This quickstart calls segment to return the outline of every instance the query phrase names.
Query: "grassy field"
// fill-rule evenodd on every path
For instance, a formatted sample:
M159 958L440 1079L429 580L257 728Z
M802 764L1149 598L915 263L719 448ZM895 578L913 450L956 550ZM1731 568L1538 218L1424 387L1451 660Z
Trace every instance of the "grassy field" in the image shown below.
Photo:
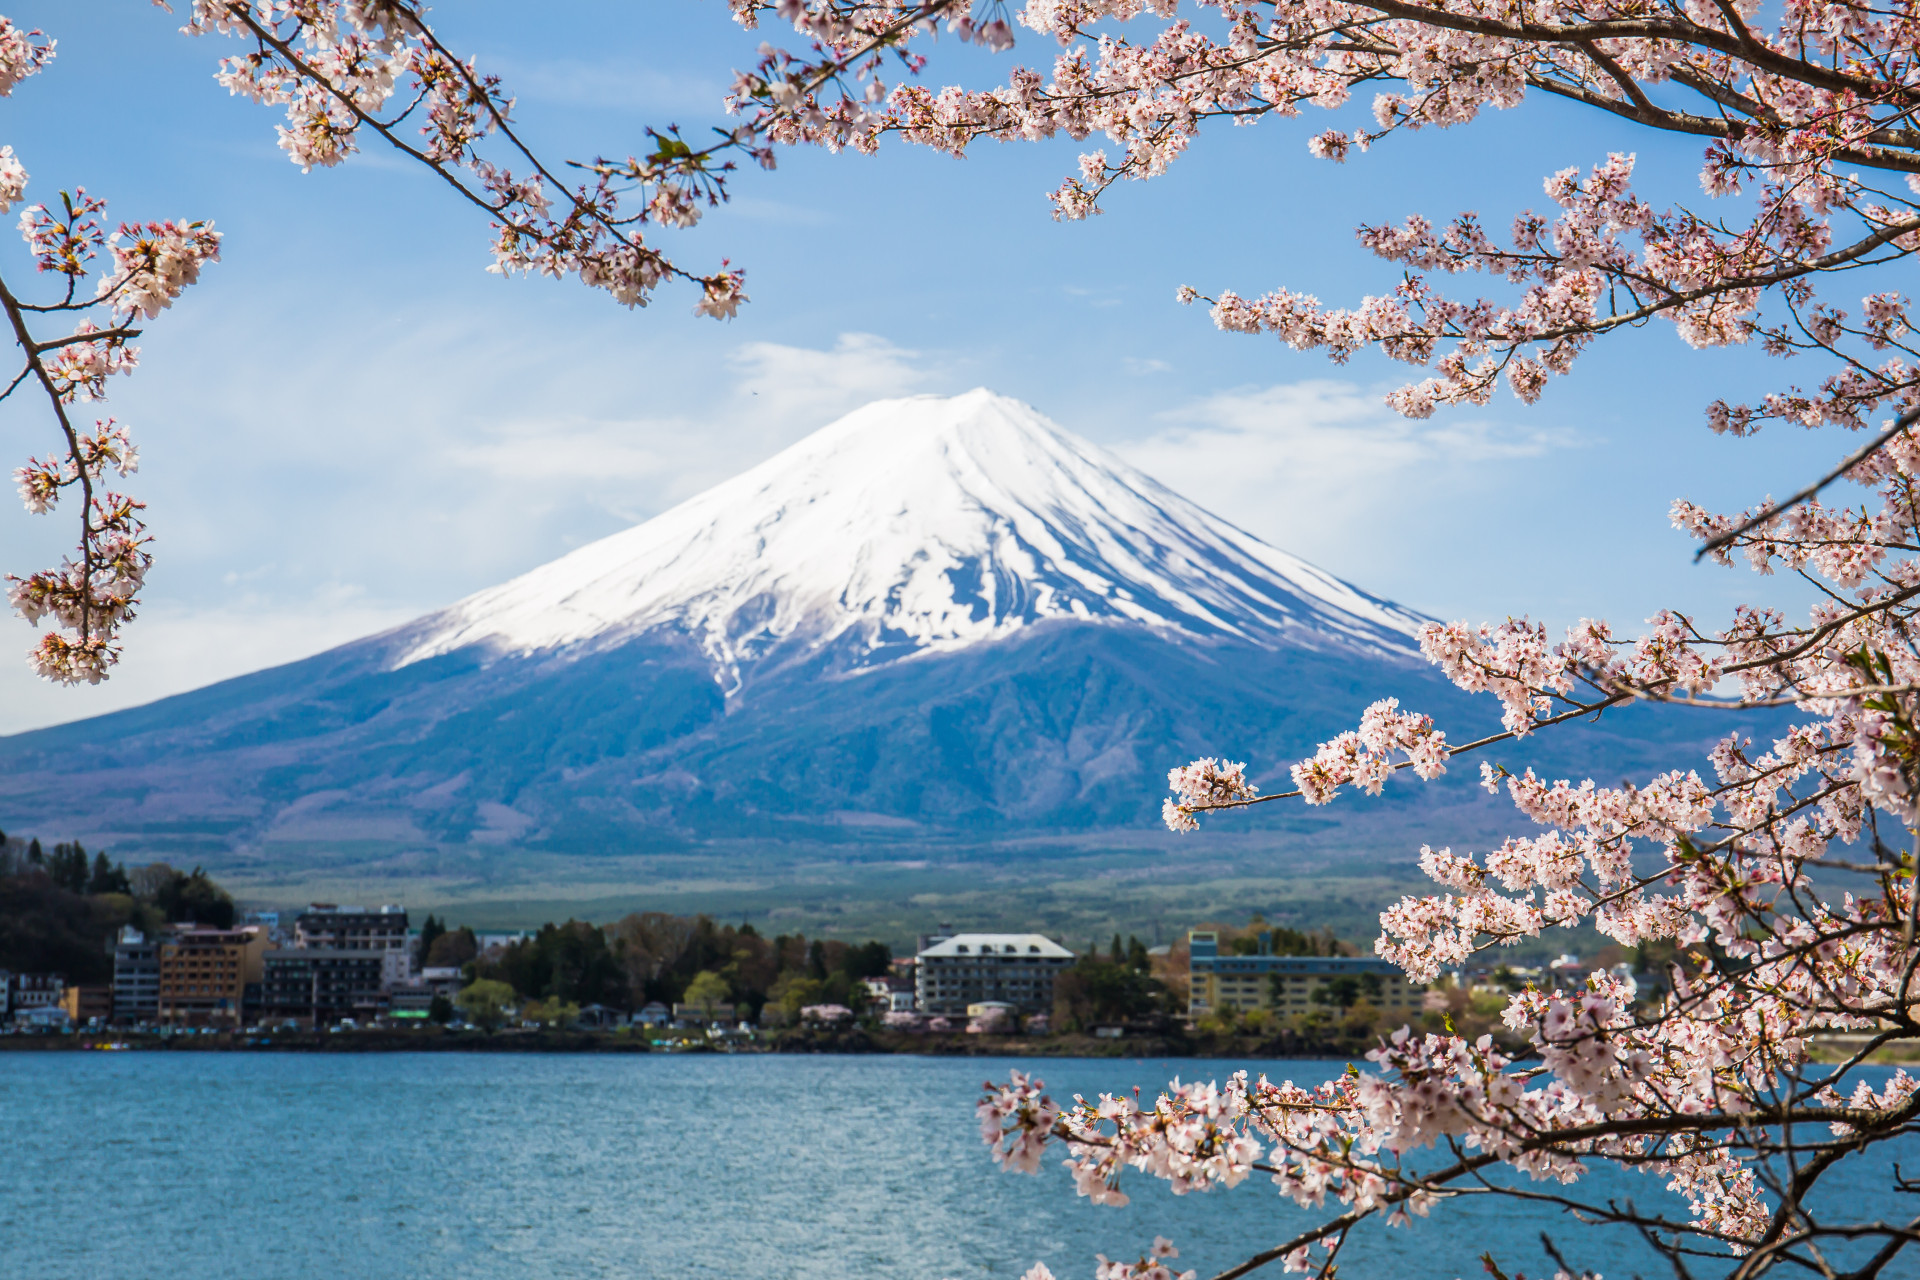
M500 854L470 875L444 863L410 870L387 863L371 869L339 855L299 876L247 874L243 867L215 871L246 905L292 907L311 901L406 904L418 919L428 912L477 928L518 929L576 918L604 924L632 912L704 913L764 931L856 940L878 938L902 951L918 934L939 929L1044 932L1078 951L1121 932L1152 944L1173 942L1188 929L1209 922L1245 923L1256 912L1272 923L1310 932L1330 927L1341 938L1364 942L1377 935L1379 911L1403 895L1433 888L1411 867L1368 852L1312 859L1220 841L1193 841L1194 856L1171 855L1157 848L1076 849L1003 847L965 857L844 859L809 850L709 849L696 856L611 856L591 859L522 853ZM1514 950L1515 961L1579 946L1582 940L1567 934Z

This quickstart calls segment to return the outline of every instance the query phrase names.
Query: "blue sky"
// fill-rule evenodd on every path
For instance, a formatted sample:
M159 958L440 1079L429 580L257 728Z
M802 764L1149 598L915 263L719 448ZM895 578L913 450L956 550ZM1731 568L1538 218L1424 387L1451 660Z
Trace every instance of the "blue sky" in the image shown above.
M1779 432L1743 443L1710 436L1699 411L1713 396L1754 396L1784 379L1757 351L1691 352L1663 325L1607 342L1530 409L1511 399L1410 424L1379 406L1380 393L1412 370L1369 356L1342 367L1264 339L1225 335L1173 299L1176 285L1254 293L1282 284L1343 304L1392 286L1397 273L1354 245L1355 224L1476 209L1497 228L1523 207L1544 208L1543 175L1631 149L1649 194L1698 203L1697 148L1541 100L1452 131L1398 138L1340 167L1306 154L1319 118L1211 130L1165 178L1112 191L1102 218L1056 225L1044 197L1073 166L1077 144L985 146L963 162L894 144L874 158L788 151L777 173L742 175L732 203L671 244L689 264L742 264L753 300L730 325L693 318L685 291L633 313L576 284L488 276L485 221L399 160L376 154L305 176L273 144L277 113L229 96L210 79L223 42L176 35L179 20L136 0L0 8L60 40L55 66L0 102L1 133L35 177L30 198L82 183L122 218L211 218L226 234L223 261L143 338L143 370L116 385L109 410L134 428L158 562L118 675L101 689L59 690L36 681L21 658L34 634L15 616L0 624L0 733L91 715L304 655L438 607L669 507L875 396L988 387L1019 397L1243 526L1373 591L1434 615L1482 620L1526 612L1559 625L1585 614L1627 625L1668 604L1718 619L1737 600L1780 600L1781 584L1693 563L1663 514L1674 495L1728 508L1792 488L1848 449L1842 440ZM441 35L507 81L526 134L553 159L639 150L644 125L718 123L723 90L762 36L738 32L718 0L578 1L548 5L460 2L436 12ZM0 568L21 573L58 559L71 528L8 503L0 511ZM53 446L43 406L0 405L7 467ZM926 78L982 84L1008 61L944 43ZM22 246L0 243L0 273L18 284L31 272ZM1028 34L1010 59L1047 60L1053 50Z

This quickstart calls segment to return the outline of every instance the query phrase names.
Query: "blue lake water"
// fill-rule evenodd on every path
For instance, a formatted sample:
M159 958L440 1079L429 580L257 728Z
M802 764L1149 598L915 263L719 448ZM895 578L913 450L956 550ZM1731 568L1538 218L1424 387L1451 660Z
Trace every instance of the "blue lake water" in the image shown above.
M1042 1259L1064 1280L1091 1275L1096 1252L1135 1258L1160 1232L1206 1277L1308 1223L1258 1175L1235 1190L1174 1198L1162 1183L1134 1176L1127 1208L1096 1208L1077 1198L1063 1168L1033 1178L997 1173L979 1142L972 1106L982 1079L1031 1065L1057 1097L1223 1075L1241 1065L1305 1083L1326 1079L1345 1064L921 1059L901 1057L171 1054L0 1053L0 1277L11 1280L119 1277L584 1280L594 1277L1011 1279ZM1343 1252L1342 1278L1481 1277L1478 1255L1491 1247L1506 1268L1551 1275L1537 1235L1549 1228L1577 1262L1616 1280L1669 1273L1622 1234L1595 1238L1560 1215L1484 1200L1445 1205L1407 1230L1368 1225ZM1895 1212L1882 1159L1830 1193ZM1654 1177L1607 1172L1608 1189L1686 1216Z

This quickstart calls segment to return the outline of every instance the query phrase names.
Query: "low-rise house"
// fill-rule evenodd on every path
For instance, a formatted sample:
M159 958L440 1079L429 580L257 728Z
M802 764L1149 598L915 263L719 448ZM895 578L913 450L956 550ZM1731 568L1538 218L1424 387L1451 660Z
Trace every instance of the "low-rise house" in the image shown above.
M1422 1009L1425 986L1408 982L1401 970L1383 959L1356 957L1282 956L1259 952L1249 955L1221 954L1214 931L1194 931L1189 934L1189 1015L1197 1018L1220 1010L1246 1011L1265 1008L1283 1016L1298 1015L1326 1005L1326 997L1354 986L1388 1015L1410 1017Z
M113 989L109 984L93 985L69 985L64 988L60 1007L65 1011L72 1022L83 1026L97 1022L103 1024L111 1019L113 1007Z
M915 998L913 984L910 978L890 974L883 977L869 978L862 981L874 1009L884 1013L910 1012L914 1010Z
M620 1011L595 1002L581 1008L573 1025L590 1029L610 1029L622 1025L627 1021L626 1016Z
M665 1004L655 1001L647 1004L633 1016L633 1023L654 1028L667 1026L671 1019L671 1012Z
M17 1022L22 1013L45 1007L58 1007L62 1001L66 985L64 974L42 973L36 974L15 972L7 975L7 1006Z
M144 935L140 930L127 926L121 929L115 943L111 1018L116 1023L124 1025L156 1022L159 1016L160 967L158 940Z
M971 1003L1005 1002L1021 1013L1042 1013L1053 1008L1055 978L1074 962L1073 952L1039 934L962 934L932 940L916 955L917 1008L924 1012L948 1015L962 1014Z
M456 966L441 967L437 966L424 968L420 972L418 981L433 990L435 994L442 995L451 1000L465 984L461 968Z
M733 1022L734 1006L730 1003L717 1003L710 1006L676 1002L672 1008L672 1021L675 1026L688 1027L703 1027Z
M387 1013L391 1019L418 1022L429 1018L436 993L432 987L424 983L409 983L386 987Z
M72 1027L72 1019L61 1004L42 1004L15 1011L14 1022L15 1027L45 1030L66 1030Z

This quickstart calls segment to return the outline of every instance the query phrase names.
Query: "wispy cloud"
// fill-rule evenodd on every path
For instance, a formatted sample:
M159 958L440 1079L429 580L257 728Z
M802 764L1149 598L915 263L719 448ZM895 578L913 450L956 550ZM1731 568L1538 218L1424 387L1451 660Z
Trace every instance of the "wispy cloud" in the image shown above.
M464 430L445 442L449 463L523 490L542 487L591 500L628 520L638 520L697 493L864 403L923 389L930 377L918 352L903 349L873 334L841 334L831 347L820 349L760 341L741 344L728 357L724 391L696 414L631 416L526 415Z
M1406 419L1386 408L1379 393L1342 380L1313 380L1217 393L1158 416L1158 430L1112 447L1131 462L1177 491L1280 546L1345 573L1355 565L1410 564L1428 555L1417 543L1420 526L1444 507L1454 528L1462 505L1496 499L1522 476L1537 476L1561 454L1584 444L1578 433L1560 426L1517 428L1477 417L1445 414L1423 422ZM1376 590L1393 590L1377 576L1363 585Z

